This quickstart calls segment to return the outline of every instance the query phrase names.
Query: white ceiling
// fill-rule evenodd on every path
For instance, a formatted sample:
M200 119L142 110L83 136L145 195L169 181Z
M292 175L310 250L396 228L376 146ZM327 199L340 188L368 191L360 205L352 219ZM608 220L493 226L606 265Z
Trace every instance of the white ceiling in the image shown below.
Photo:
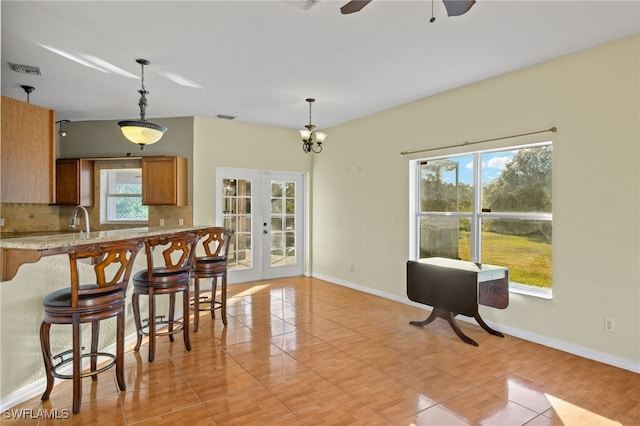
M26 94L19 85L35 86L30 102L55 110L59 120L137 119L141 69L134 59L147 58L152 64L145 68L145 87L149 90L147 118L167 117L233 115L238 121L296 129L309 122L307 97L315 97L312 122L322 129L402 104L611 41L640 31L640 1L559 1L479 0L466 15L448 18L441 0L434 0L435 23L430 23L432 1L374 0L358 14L341 15L339 8L348 1L321 0L307 9L279 0L246 1L2 1L2 95L26 101ZM8 62L42 67L42 76L21 75L9 69ZM200 87L184 87L166 77L171 74L190 80ZM89 67L60 55L60 51L82 59ZM115 67L115 71L105 72L107 66Z

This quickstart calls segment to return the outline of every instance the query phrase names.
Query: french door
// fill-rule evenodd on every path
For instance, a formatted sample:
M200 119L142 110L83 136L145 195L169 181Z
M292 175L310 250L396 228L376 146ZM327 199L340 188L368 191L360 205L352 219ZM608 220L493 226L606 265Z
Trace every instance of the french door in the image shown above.
M228 266L228 281L233 283L302 275L304 263L304 175L300 173L263 171L241 169L219 168L216 174L216 222L236 231L231 245Z

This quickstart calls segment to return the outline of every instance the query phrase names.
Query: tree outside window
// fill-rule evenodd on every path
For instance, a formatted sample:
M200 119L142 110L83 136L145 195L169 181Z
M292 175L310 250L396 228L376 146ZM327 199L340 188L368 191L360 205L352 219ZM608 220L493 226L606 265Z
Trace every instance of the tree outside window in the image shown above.
M101 220L103 223L116 222L120 223L125 222L144 222L148 221L148 206L142 205L142 189L141 168L126 168L122 169L105 169L101 170Z

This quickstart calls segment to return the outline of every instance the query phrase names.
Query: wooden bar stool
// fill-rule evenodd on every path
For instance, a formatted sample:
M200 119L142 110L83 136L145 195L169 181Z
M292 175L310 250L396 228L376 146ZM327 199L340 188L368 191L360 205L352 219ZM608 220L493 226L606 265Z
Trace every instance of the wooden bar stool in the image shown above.
M73 413L78 413L81 405L82 386L82 378L89 376L95 381L98 373L104 372L115 365L117 382L120 390L126 390L124 372L125 308L126 292L134 260L143 243L134 241L126 241L115 243L104 243L72 249L68 253L70 261L71 275L71 286L48 294L44 299L44 318L40 330L40 339L47 381L47 385L41 399L48 400L54 384L54 378L73 379ZM72 349L52 357L50 347L50 329L52 324L72 324ZM99 321L117 316L116 343L116 355L98 351ZM85 284L81 284L86 279L81 279L78 260L94 258L92 282ZM91 323L92 327L91 349L89 353L82 354L81 327L82 323ZM90 371L83 371L81 364L84 358L90 358ZM72 363L72 374L63 374L59 369ZM107 364L98 368L98 358L105 358L109 360Z
M174 342L174 334L182 332L185 346L187 350L191 350L189 335L189 287L190 275L197 242L199 238L195 233L184 232L168 236L150 237L145 240L147 263L147 269L134 274L133 281L134 286L132 298L132 304L137 333L137 341L134 351L139 351L143 336L149 336L149 352L148 359L151 363L155 358L156 336L168 335L171 342ZM164 316L156 317L156 304L155 295L169 294L169 305L168 320L164 320ZM148 295L148 318L143 321L147 323L143 326L140 315L139 295ZM183 301L183 317L182 321L175 320L175 298L177 293L182 293ZM154 266L153 252L156 247L162 248L162 265ZM157 331L157 325L168 325L168 331Z
M194 279L194 296L192 300L193 309L195 313L194 322L194 332L197 332L199 324L199 311L211 311L211 318L215 318L215 310L220 308L222 321L225 326L227 325L226 309L227 291L227 266L230 243L235 231L222 227L213 227L197 231L202 243L201 245L204 249L204 256L195 256L193 268L191 274ZM211 278L212 282L211 295L201 295L199 280L202 278ZM220 301L216 300L217 277L221 278L222 284ZM201 308L201 304L206 305Z

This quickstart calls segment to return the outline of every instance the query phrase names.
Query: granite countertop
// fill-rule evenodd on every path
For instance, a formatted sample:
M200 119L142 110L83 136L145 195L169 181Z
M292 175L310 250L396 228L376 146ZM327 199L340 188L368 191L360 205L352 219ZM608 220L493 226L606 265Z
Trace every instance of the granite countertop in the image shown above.
M73 232L75 233L64 232L52 234L48 233L41 235L35 235L0 239L0 248L9 249L44 250L102 242L115 241L176 233L207 228L213 225L202 225L200 226L191 226L145 227L100 231L94 231L88 233Z

